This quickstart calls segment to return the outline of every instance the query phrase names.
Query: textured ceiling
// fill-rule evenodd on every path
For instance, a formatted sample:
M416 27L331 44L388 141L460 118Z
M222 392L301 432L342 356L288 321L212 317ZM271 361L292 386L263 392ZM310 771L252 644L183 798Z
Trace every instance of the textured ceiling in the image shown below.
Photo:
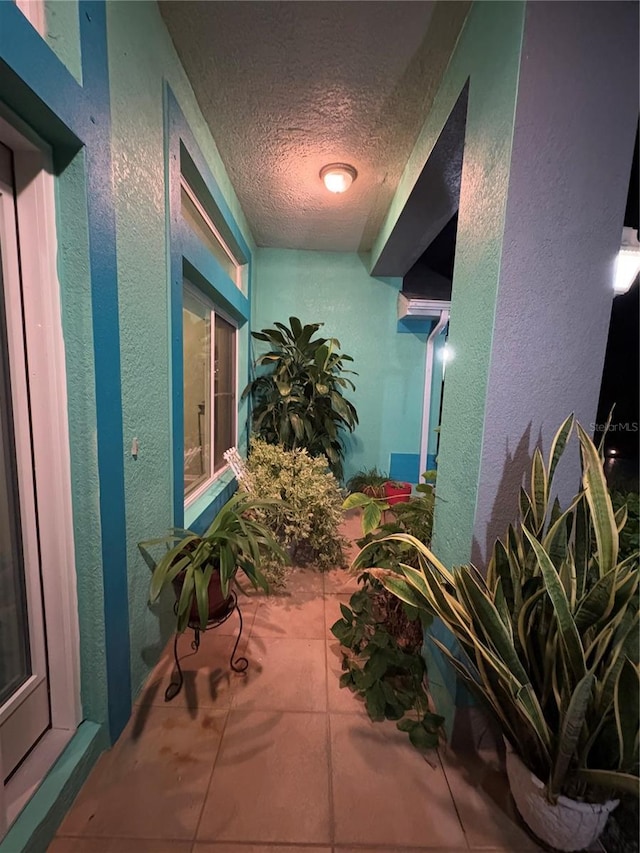
M444 3L392 0L385 2L239 2L193 2L189 0L165 0L159 6L259 246L346 251L369 250L382 222L407 159L430 105L470 5L466 2ZM356 167L359 176L347 193L338 196L327 192L319 178L320 167L331 162L347 162Z

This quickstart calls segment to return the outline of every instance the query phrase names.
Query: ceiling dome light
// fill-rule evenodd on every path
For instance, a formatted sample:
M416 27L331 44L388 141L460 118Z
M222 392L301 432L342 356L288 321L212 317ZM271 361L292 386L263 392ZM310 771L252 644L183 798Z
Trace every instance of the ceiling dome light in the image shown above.
M357 171L353 166L341 163L333 163L323 167L320 172L320 177L329 191L333 193L342 193L349 189L349 188L357 176Z

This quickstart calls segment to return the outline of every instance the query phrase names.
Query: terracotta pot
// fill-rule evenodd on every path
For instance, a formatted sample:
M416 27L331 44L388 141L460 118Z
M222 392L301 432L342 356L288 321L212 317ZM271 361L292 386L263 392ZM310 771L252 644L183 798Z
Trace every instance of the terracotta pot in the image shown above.
M563 851L578 851L591 847L602 833L609 815L619 805L619 800L612 800L602 804L595 804L578 801L560 795L556 804L551 804L546 797L546 786L526 767L505 738L506 754L506 766L511 792L521 817L538 838L556 849Z
M412 488L411 484L407 483L399 483L388 481L384 485L384 492L387 502L391 506L403 502L408 502L411 496Z
M217 619L226 614L231 602L231 596L223 597L219 572L216 570L213 574L208 589L208 622ZM198 625L200 624L200 618L197 605L197 602L194 596L190 611L189 622ZM184 573L182 573L174 579L173 584L175 593L178 600L180 596L184 579Z

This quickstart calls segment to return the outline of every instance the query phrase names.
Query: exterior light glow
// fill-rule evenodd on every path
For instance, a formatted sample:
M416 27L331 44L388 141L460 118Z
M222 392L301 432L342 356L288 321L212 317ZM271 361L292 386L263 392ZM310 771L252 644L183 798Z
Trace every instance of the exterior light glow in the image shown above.
M323 167L320 172L320 177L323 181L327 190L333 193L342 193L349 189L349 188L357 176L357 172L355 168L347 164L337 163L333 163Z
M614 287L614 291L616 295L624 294L628 291L635 280L640 270L640 244L637 231L631 228L625 227L623 231L621 247L615 264Z
M454 351L451 346L446 342L441 352L441 357L444 363L446 364L452 361L455 355Z

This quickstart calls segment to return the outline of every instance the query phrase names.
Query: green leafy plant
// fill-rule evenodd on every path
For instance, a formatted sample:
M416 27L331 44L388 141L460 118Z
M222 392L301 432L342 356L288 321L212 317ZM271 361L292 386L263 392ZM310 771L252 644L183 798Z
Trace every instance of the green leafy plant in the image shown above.
M350 493L362 493L370 497L384 498L384 484L388 481L388 476L380 472L376 467L369 469L364 469L359 471L350 478L346 485L347 489Z
M621 493L616 491L612 495L612 500L614 511L618 511L625 507L627 512L627 520L619 535L619 555L621 560L639 550L640 546L640 495L636 492Z
M257 358L256 365L262 371L248 385L243 394L251 394L253 410L253 428L256 434L270 444L281 444L287 451L305 447L311 456L325 456L333 473L340 479L342 475L343 433L353 431L358 422L357 411L344 394L347 389L355 390L354 383L346 376L355 372L345 368L345 363L353 361L352 357L340 352L340 342L335 338L313 337L323 324L319 323L303 325L297 317L289 317L290 328L281 323L275 323L276 328L251 333L255 339L269 344L272 349Z
M179 588L176 631L183 632L192 620L192 605L196 601L200 627L205 628L209 617L209 587L219 577L222 599L226 599L238 571L242 572L255 588L269 589L259 567L266 554L284 561L289 559L266 524L256 518L257 513L270 511L273 501L252 499L243 494L235 494L220 510L207 530L201 536L189 530L177 529L162 537L139 543L139 550L152 572L149 597L152 604L157 601L163 589L176 583ZM163 555L157 561L149 549L165 548Z
M359 564L363 570L358 579L362 587L350 597L349 606L341 604L342 617L330 629L344 648L341 685L362 696L372 721L387 718L397 720L399 729L407 732L413 745L420 750L427 750L437 745L443 718L432 712L424 686L425 666L421 653L424 627L431 621L429 615L391 595L366 569L370 566L382 566L397 573L402 561L411 559L412 548L405 543L388 540L389 533L411 532L430 541L433 516L434 491L430 486L409 502L394 507L394 519L378 528L382 516L381 507L388 508L384 501L357 493L347 497L343 506L359 506L363 508L363 538L357 542L361 548L367 545L366 556Z
M305 449L288 450L278 445L271 445L255 437L251 440L247 468L253 492L271 501L268 507L259 510L259 516L270 528L281 545L291 556L296 565L312 565L325 569L344 564L343 541L339 533L339 527L343 519L341 507L342 498L336 479L327 471L324 459L311 457ZM270 580L282 580L281 564L273 560L264 565Z
M565 511L551 498L554 473L575 424L571 415L556 433L546 465L539 449L533 456L530 491L520 490L520 522L509 528L504 541L496 541L485 579L472 565L448 570L422 542L406 534L393 534L388 538L411 546L418 559L418 568L401 563L401 575L384 569L370 571L399 599L438 617L450 629L462 649L463 657L454 656L442 643L434 640L459 674L493 714L522 762L545 783L548 800L555 802L559 794L602 801L605 791L638 791L639 685L638 650L638 550L621 560L619 553L619 534L628 522L625 506L615 513L607 490L601 454L584 430L577 424L582 464L582 488ZM358 566L367 556L361 553L355 562Z
M363 696L369 717L374 721L386 719L396 720L399 729L408 733L411 742L417 749L426 750L437 746L443 718L431 712L424 685L425 665L418 648L404 637L395 637L388 629L388 615L379 611L383 603L366 587L351 595L350 606L341 603L342 618L332 626L332 633L348 651L343 657L343 673L340 684ZM422 638L421 619L419 611L406 605L404 609L407 619L416 624L420 645Z

